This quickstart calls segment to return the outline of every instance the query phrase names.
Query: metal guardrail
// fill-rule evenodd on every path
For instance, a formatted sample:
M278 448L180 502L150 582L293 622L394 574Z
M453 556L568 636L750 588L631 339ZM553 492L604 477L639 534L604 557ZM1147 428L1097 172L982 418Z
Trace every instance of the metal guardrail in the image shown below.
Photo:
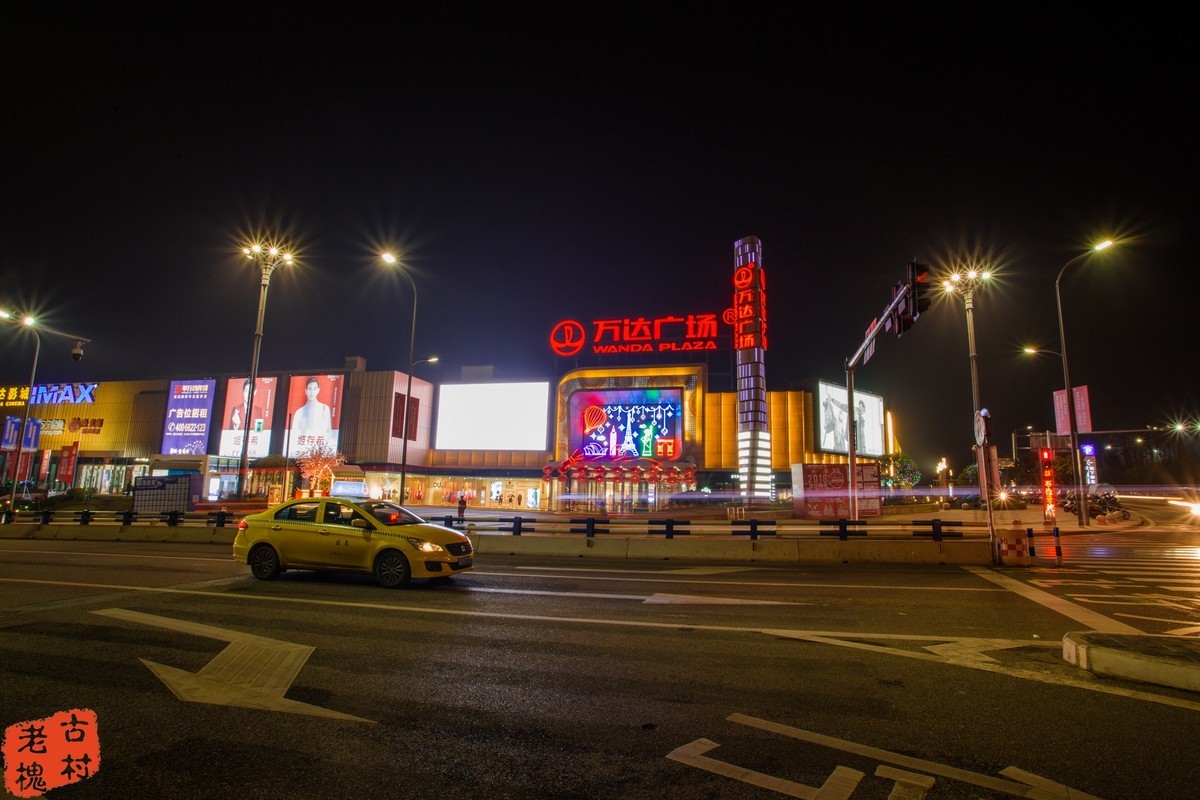
M185 527L236 527L240 517L230 512L190 512L168 511L156 512L114 511L84 510L33 511L3 512L0 516L0 523L6 524L59 525L115 525L124 527L136 525L163 525Z
M818 538L836 536L843 541L863 537L901 539L928 537L939 542L946 538L988 538L987 525L937 519L902 521L885 519L857 520L742 519L700 518L695 520L670 518L548 517L458 517L454 514L425 516L428 521L470 533L519 536L530 534L540 535L654 537L662 538L720 536L757 540L763 536L774 538ZM72 510L68 511L21 511L0 513L0 524L49 525L165 526L195 528L236 528L242 514L220 511L179 512L175 511L149 512Z

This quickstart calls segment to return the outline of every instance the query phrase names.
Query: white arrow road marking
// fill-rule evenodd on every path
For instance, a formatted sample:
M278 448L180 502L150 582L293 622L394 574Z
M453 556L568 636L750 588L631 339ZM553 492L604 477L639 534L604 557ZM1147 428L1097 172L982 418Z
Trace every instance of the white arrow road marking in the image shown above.
M114 608L90 612L99 615L229 642L228 646L196 674L139 658L181 701L235 706L365 722L373 721L288 699L283 696L313 651L312 647L185 621Z
M676 761L746 783L768 789L787 796L809 800L848 800L865 774L839 765L821 787L817 788L740 767L702 755L720 745L707 739L698 739L671 752L665 757Z
M1021 782L1009 781L841 739L734 712L726 720L792 738L930 774L940 776L1016 796L1048 800L1100 800L1093 796L1013 767L1007 768L1000 773Z

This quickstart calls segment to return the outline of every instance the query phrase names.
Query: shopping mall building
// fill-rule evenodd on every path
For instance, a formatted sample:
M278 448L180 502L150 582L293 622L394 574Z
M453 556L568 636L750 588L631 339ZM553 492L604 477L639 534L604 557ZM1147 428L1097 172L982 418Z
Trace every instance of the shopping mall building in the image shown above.
M546 381L503 382L487 379L487 372L465 370L461 382L436 384L397 371L369 371L363 358L349 357L340 369L258 374L252 386L245 373L159 379L0 387L5 414L4 471L54 492L79 487L102 493L126 492L140 477L197 475L195 500L214 502L237 496L242 459L249 465L244 489L274 502L313 485L336 493L400 499L415 505L454 505L463 496L471 506L513 510L582 508L613 511L657 508L682 494L711 490L763 503L789 496L800 466L816 477L822 465L847 465L851 432L858 437L857 457L863 465L896 450L891 421L880 396L854 392L859 428L849 431L846 387L819 381L796 391L766 391L765 358L767 347L766 281L757 237L735 242L732 305L722 313L689 313L656 318L635 316L588 321L562 320L549 333L549 347L561 357L639 364L575 368ZM303 480L294 462L317 451L341 454L346 462ZM714 358L727 365L735 391L709 391L710 366ZM16 438L27 415L24 438Z

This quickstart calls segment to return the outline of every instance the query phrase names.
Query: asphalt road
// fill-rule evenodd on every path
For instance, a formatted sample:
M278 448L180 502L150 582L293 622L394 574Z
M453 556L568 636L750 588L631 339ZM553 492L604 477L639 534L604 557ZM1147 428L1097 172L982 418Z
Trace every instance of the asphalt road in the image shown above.
M51 792L51 797L251 798L392 796L418 798L951 798L1068 797L1143 798L1194 798L1193 766L1200 757L1200 695L1092 676L1061 660L1065 632L1120 624L1155 633L1200 625L1197 593L1169 588L1194 583L1196 537L1135 529L1110 537L1106 546L1131 548L1111 561L1079 551L1060 567L997 570L984 567L851 565L824 566L571 560L493 556L454 580L386 591L365 577L287 573L275 583L256 582L219 545L0 540L0 726L14 726L72 708L96 713L103 762L95 777ZM1132 570L1141 559L1151 571L1115 577L1105 569Z

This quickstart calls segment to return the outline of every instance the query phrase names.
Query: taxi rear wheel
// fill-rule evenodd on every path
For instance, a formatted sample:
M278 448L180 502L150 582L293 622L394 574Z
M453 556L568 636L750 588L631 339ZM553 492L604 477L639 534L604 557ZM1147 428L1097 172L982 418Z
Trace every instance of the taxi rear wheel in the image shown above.
M259 580L271 580L277 577L281 571L278 555L270 545L258 545L250 553L248 559L252 574Z
M375 564L375 575L380 584L386 588L399 588L405 586L410 581L411 573L408 561L404 554L394 550L389 550L379 555Z

